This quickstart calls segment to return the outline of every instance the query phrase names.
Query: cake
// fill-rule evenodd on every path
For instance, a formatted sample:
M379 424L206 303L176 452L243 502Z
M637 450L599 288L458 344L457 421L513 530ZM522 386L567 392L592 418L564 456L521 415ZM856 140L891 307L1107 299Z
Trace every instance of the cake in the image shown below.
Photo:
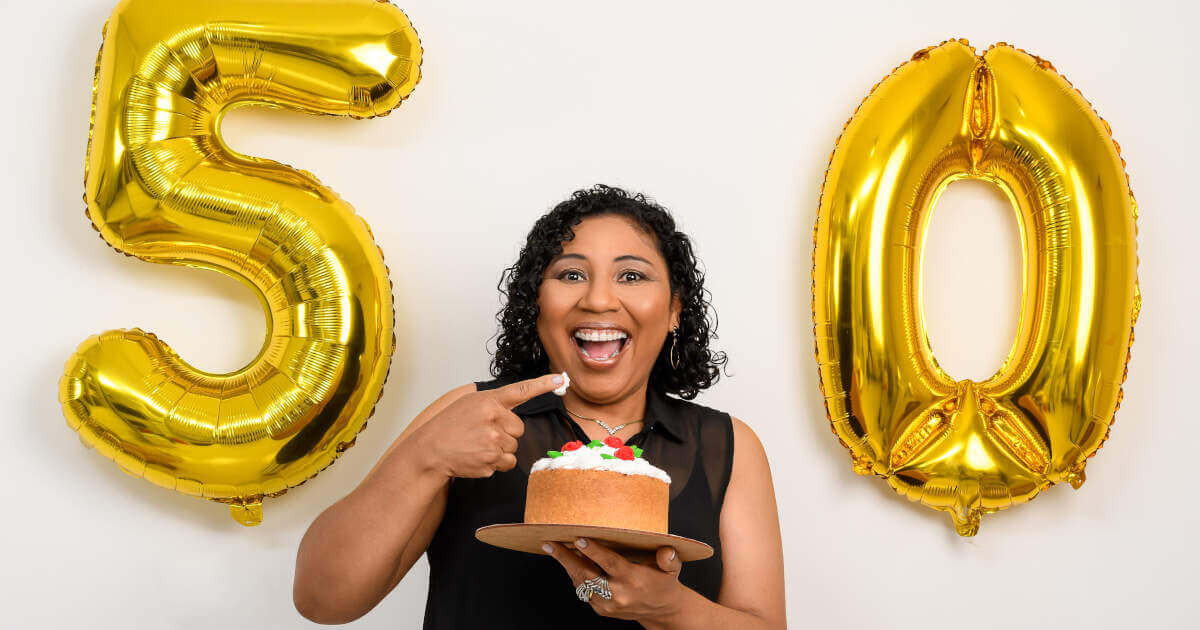
M664 534L668 533L668 515L670 476L641 457L642 451L639 447L625 445L619 437L611 436L602 441L594 440L587 444L580 441L567 442L557 451L551 451L533 464L528 481L524 523L587 525L639 530Z

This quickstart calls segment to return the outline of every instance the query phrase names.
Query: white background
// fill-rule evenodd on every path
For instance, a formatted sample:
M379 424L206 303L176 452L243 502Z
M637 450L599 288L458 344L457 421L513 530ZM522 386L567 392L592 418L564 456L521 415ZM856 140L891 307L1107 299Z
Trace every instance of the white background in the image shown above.
M196 366L213 372L240 368L258 349L265 329L256 299L238 283L210 272L146 264L113 253L88 225L81 196L93 63L111 0L4 1L0 43L4 137L0 428L1 499L0 624L6 627L298 627L310 626L291 606L291 585L297 541L318 512L353 488L415 413L448 388L486 376L486 342L495 330L496 284L535 218L574 189L601 181L647 192L671 209L697 245L720 318L718 347L729 352L731 374L698 400L741 416L759 433L773 465L783 529L790 627L986 628L1197 627L1200 424L1195 411L1196 371L1197 165L1195 6L1184 2L892 2L766 3L405 2L425 47L424 78L411 99L387 119L354 121L244 110L229 117L224 130L233 147L309 169L353 204L373 227L395 279L399 348L377 416L348 455L307 485L265 505L265 524L249 530L233 522L224 507L153 487L84 448L63 420L55 390L65 359L88 334L137 325L156 332ZM959 539L946 515L909 504L876 479L858 477L828 428L817 387L809 307L812 228L822 174L841 126L872 85L916 50L951 37L968 37L979 49L1006 40L1052 61L1112 124L1140 204L1139 271L1144 299L1124 400L1110 440L1088 468L1088 482L1079 492L1056 486L1026 506L987 517L977 538ZM987 186L964 183L951 187L935 213L926 260L930 333L942 365L959 378L985 378L999 365L1015 331L1020 256L1013 213ZM356 627L419 628L428 580L423 559L399 587Z

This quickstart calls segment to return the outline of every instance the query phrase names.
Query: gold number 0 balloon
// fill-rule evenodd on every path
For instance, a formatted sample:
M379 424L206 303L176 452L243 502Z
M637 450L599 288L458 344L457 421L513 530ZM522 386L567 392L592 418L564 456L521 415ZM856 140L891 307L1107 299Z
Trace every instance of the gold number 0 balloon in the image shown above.
M93 225L116 250L146 261L215 270L242 281L258 295L267 313L268 336L257 357L244 368L228 374L209 374L191 367L154 336L135 329L106 332L85 341L67 363L59 394L69 424L82 439L130 473L167 488L229 504L232 516L246 526L260 523L262 497L276 496L312 477L350 446L372 412L387 376L394 344L391 288L386 267L369 229L348 204L311 175L271 161L237 154L218 135L222 116L234 106L257 104L356 118L384 115L401 103L419 81L420 44L406 17L395 6L374 0L129 0L118 5L107 24L95 76L92 127L87 161L85 198Z
M981 515L1025 502L1051 484L1064 481L1080 487L1085 461L1103 444L1119 402L1140 299L1136 279L1136 209L1118 150L1107 127L1078 92L1045 61L1000 43L979 57L965 41L952 41L919 52L876 86L847 124L834 150L823 188L814 237L813 316L820 381L833 431L850 450L858 473L880 475L908 499L951 513L959 535L975 535ZM938 366L926 336L921 301L922 248L931 211L946 185L964 177L992 182L1007 194L1018 216L1024 257L1023 292L1017 336L1003 366L984 382L957 381Z

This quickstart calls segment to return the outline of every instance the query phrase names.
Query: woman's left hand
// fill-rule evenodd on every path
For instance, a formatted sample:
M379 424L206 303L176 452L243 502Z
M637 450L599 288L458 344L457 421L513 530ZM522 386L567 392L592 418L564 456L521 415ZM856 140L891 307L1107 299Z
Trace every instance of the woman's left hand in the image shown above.
M611 600L594 594L588 602L599 615L628 620L647 620L668 617L677 612L684 588L678 580L682 564L673 548L667 547L659 548L655 556L656 563L648 565L633 563L594 540L578 539L575 544L582 557L566 546L558 543L548 542L542 547L565 568L575 587L587 580L601 575L608 581Z

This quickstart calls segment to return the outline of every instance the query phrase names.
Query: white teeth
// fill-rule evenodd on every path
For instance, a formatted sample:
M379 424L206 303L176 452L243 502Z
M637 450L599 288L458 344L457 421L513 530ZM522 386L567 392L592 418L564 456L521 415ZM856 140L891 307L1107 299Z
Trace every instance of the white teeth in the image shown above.
M597 342L604 341L610 341L627 338L628 336L625 332L616 330L579 329L575 332L574 336L580 340Z

